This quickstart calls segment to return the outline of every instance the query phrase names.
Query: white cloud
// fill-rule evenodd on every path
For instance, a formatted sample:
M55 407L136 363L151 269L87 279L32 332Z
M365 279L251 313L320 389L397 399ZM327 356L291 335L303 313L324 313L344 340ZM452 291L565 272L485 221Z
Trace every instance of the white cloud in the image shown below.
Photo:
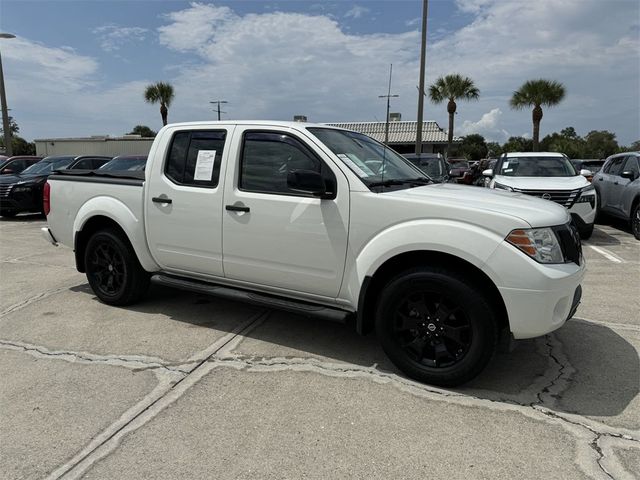
M112 24L96 27L92 32L98 36L100 43L102 49L107 52L114 52L120 49L128 43L134 41L141 41L145 39L148 29L140 27L122 27Z
M483 114L477 122L466 120L462 123L460 130L462 136L476 133L484 136L489 141L496 141L503 142L507 140L510 135L509 132L499 127L500 122L503 112L498 108L494 108L490 111Z
M348 11L346 12L344 16L348 18L350 17L355 19L359 19L360 18L364 15L370 12L370 9L362 6L355 5L355 6Z

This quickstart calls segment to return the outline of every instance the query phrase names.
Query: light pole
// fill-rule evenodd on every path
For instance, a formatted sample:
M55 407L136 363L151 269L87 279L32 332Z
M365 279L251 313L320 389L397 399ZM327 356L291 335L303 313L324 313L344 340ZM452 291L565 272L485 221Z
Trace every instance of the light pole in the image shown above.
M390 63L390 71L388 89L388 95L381 95L377 98L386 98L387 100L386 116L385 131L385 145L388 145L389 124L390 104L390 98L400 96L396 94L392 95L391 92L392 67L392 66Z
M1 56L0 54L0 101L2 105L2 117L4 137L5 149L7 155L11 157L13 153L12 148L11 136L6 97ZM0 33L0 39L10 39L15 38L15 35L8 33Z
M426 55L427 27L428 5L428 0L423 0L422 22L421 39L420 75L418 88L419 92L417 120L417 131L415 149L415 153L419 155L422 153L422 140L423 118L423 104L425 95L424 88L424 82Z
M209 103L213 104L217 104L217 111L218 121L222 120L221 119L221 113L227 113L225 112L221 112L220 107L221 104L225 104L228 103L227 101L223 100L217 100L215 101L210 101Z

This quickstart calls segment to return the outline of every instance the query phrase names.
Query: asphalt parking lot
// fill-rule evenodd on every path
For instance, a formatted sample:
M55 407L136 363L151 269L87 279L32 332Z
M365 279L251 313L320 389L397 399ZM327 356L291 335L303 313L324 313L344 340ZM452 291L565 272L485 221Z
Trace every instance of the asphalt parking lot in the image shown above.
M640 478L640 243L617 225L601 224L584 247L588 268L582 303L575 318L548 337L521 342L512 353L498 353L482 376L463 388L446 391L409 381L391 366L373 336L359 337L349 327L153 286L145 302L126 309L103 306L93 295L83 274L76 272L71 250L46 244L38 231L46 222L35 215L0 220L0 477L9 479L58 478L118 479L199 478L546 478Z

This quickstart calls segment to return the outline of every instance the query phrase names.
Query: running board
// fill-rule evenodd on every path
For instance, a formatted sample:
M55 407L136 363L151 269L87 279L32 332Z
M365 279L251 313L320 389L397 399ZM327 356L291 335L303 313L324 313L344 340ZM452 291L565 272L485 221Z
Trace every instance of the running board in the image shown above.
M264 294L206 282L161 274L155 274L151 279L153 283L170 287L247 303L286 311L310 317L314 317L344 324L351 313L340 309Z

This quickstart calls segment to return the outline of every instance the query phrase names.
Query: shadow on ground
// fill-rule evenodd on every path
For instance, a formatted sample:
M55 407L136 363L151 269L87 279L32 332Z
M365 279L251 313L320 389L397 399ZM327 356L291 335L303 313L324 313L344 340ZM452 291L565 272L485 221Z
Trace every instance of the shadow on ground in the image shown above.
M556 411L590 416L609 417L620 415L640 392L640 363L637 351L629 342L609 328L591 323L573 320L553 335L562 342L562 353L568 357L575 372L569 382L569 388L557 399ZM238 354L259 358L266 357L316 358L331 362L343 362L368 367L374 366L381 371L398 373L379 346L374 334L360 337L351 325L338 324L277 311L270 311L267 320L250 332L236 350ZM455 391L491 400L529 404L538 402L537 394L555 379L545 375L554 360L549 356L549 339L542 338L517 342L515 350L509 353L497 353L483 373L471 382ZM190 304L208 304L213 309L227 301L153 285L145 301L126 309L146 313L161 313L176 321L189 323L195 327L220 329L221 325L214 323L206 314L188 317L185 312ZM70 289L93 296L91 289L86 284ZM234 325L225 327L229 332Z
M46 220L46 215L37 213L35 214L20 214L14 217L0 217L0 222L13 223L26 223L32 221L41 221Z

